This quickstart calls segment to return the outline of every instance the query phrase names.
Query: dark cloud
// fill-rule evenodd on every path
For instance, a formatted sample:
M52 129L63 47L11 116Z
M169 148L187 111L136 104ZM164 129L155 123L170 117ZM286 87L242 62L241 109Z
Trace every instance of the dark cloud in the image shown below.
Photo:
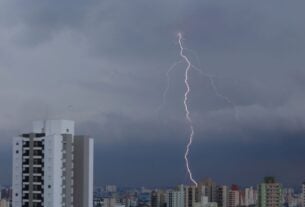
M96 136L96 159L102 163L96 163L97 184L114 183L128 185L166 185L187 181L182 158L188 130L185 123L182 99L184 94L184 64L180 64L170 73L171 83L163 107L157 112L158 107L162 102L162 94L166 84L166 71L178 58L177 31L183 32L186 52L194 64L205 72L216 76L215 81L218 91L229 98L235 106L216 94L208 79L195 71L190 76L192 89L190 107L196 130L195 144L192 153L192 164L196 177L211 176L222 182L240 182L244 184L253 184L266 174L275 174L288 184L296 185L301 179L303 156L299 146L304 146L302 139L305 124L304 113L304 60L305 52L304 1L290 2L279 0L253 2L236 0L226 2L214 0L200 1L151 1L135 0L131 2L90 0L86 1L34 1L5 0L0 2L0 115L1 145L5 149L10 145L10 138L29 129L31 120L49 118L65 118L77 120L78 132ZM1 149L2 165L7 165L8 151ZM7 170L0 178L1 183L10 176ZM235 108L239 113L239 119L235 119Z
M201 179L207 176L213 175L217 182L226 184L237 183L244 185L253 185L261 180L264 175L275 175L286 185L292 185L296 187L303 178L303 163L304 130L291 130L282 126L278 126L272 129L250 128L244 128L244 132L236 132L198 131L195 137L190 158L194 174L197 179ZM103 125L99 126L100 130L96 136L101 135L96 141L96 156L99 160L96 164L96 183L100 185L112 183L119 183L124 186L139 186L145 184L152 186L162 186L188 182L187 176L185 172L183 157L186 141L186 130L181 126L175 129L170 123L161 125L155 122L146 123L141 120L131 120L120 115L104 115L109 117ZM88 123L89 127L98 128L92 123ZM85 123L79 130L86 131L83 127L87 125ZM114 139L109 143L108 137ZM178 127L181 123L173 124Z

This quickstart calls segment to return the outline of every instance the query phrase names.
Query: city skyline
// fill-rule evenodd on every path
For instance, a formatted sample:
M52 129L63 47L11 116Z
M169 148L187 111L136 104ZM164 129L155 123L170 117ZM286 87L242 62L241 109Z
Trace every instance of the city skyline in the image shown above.
M160 188L148 188L144 187L138 188L122 188L115 185L98 186L94 188L94 193L93 206L96 207L257 207L280 207L284 206L295 207L304 207L305 203L305 181L301 187L301 192L291 187L285 187L273 177L268 176L263 178L259 184L255 187L251 186L241 187L239 185L233 184L229 186L215 183L212 179L206 179L198 182L197 185L178 185L174 187ZM14 191L9 187L4 187L0 186L0 207L10 207L10 202L14 196ZM78 203L75 201L73 206Z
M170 74L170 82L166 97L162 97L167 83L166 73L172 64L180 60L177 34L181 32L186 53L194 65L213 77L217 91L234 102L239 115L237 120L235 108L217 94L209 79L194 70L189 74L192 91L189 95L189 109L195 131L189 159L194 178L200 180L205 177L211 177L220 183L229 184L236 183L247 186L259 183L264 176L274 176L286 186L297 186L305 180L305 151L305 93L305 28L303 24L305 17L303 10L305 2L301 1L286 2L281 0L257 1L232 0L228 2L215 0L195 1L177 0L145 2L141 0L135 0L131 2L90 0L85 2L80 0L62 2L57 0L19 2L15 0L2 0L0 4L0 131L0 183L9 185L12 178L12 158L11 153L12 137L31 131L31 122L35 120L56 119L76 120L76 133L86 134L95 138L95 185L114 184L125 186L172 186L189 183L183 156L189 131L185 118L183 102L185 87L183 83L185 64L179 64Z

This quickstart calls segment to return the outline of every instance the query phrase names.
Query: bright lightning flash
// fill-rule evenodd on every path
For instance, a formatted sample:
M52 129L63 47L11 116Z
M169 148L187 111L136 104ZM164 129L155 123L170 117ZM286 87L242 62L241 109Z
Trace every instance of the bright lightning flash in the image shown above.
M190 129L191 132L190 132L188 144L187 144L185 153L184 157L186 165L186 168L189 175L190 180L196 185L197 188L198 184L194 179L189 165L189 161L188 159L191 145L192 145L194 134L194 129L193 122L190 116L190 113L188 105L188 100L191 89L189 83L189 73L192 67L192 65L190 61L187 56L184 55L184 49L182 43L183 38L181 33L178 33L178 41L180 49L180 55L183 60L187 63L187 66L185 70L185 78L184 83L185 81L186 90L184 96L184 103L186 119L189 125Z

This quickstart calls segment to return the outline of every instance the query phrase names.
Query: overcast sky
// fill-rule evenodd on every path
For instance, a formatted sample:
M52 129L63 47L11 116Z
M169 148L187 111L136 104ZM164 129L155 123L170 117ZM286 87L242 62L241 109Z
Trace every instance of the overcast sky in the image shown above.
M185 64L181 63L169 74L171 79L168 92L161 108L163 91L166 87L166 72L173 63L179 61L179 48L177 42L177 32L183 32L184 46L189 49L186 53L195 65L213 76L218 92L229 98L237 106L235 107L216 94L207 78L193 69L190 78L192 91L189 104L195 127L194 143L191 150L190 161L194 176L198 180L207 176L214 178L218 183L252 185L259 183L264 175L274 175L286 185L298 186L305 178L305 92L305 17L303 0L255 0L232 0L228 1L212 0L86 0L29 0L25 1L1 0L0 5L0 102L0 183L10 184L11 175L11 137L31 130L31 121L39 119L71 119L76 121L78 133L92 135L96 143L95 160L95 185L114 184L122 186L166 186L189 182L184 166L183 153L189 131L184 118L183 97L185 89L183 79ZM237 110L239 119L234 115Z

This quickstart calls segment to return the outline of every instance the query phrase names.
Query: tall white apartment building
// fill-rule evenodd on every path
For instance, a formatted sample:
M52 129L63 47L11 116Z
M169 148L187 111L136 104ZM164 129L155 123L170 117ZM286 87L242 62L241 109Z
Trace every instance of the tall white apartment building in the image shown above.
M13 207L93 207L93 139L83 136L74 136L74 122L67 120L49 120L47 121L37 121L33 123L33 128L32 132L21 135L13 139Z

